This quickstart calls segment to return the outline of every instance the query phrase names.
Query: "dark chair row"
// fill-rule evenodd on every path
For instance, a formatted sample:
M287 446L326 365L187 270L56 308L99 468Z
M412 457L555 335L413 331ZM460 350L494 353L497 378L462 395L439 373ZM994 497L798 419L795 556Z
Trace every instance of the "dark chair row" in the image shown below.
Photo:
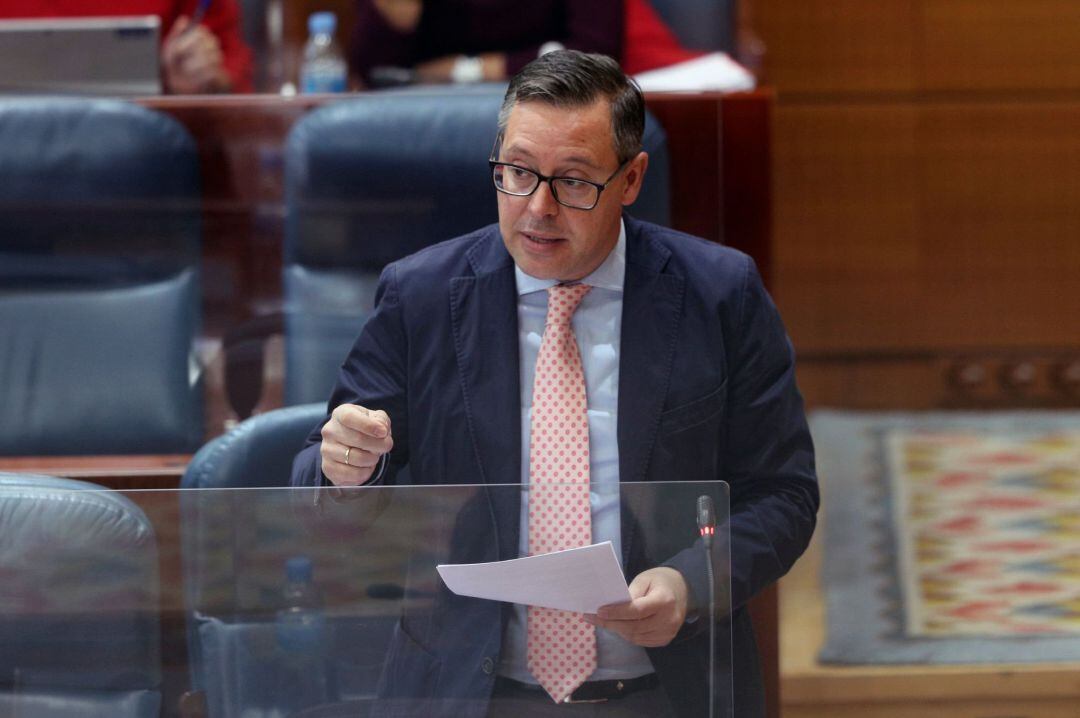
M150 110L118 101L45 98L0 100L0 383L6 400L0 408L0 455L166 453L194 451L204 438L201 374L193 353L200 332L201 194L198 155L194 140L175 120ZM279 320L260 323L283 326L286 359L285 398L287 405L325 399L337 370L370 309L378 274L385 264L418 249L496 220L496 204L488 168L502 86L364 95L317 109L297 122L286 144L286 239L284 249L284 308ZM225 337L230 395L241 419L250 413L261 387L262 332L239 326ZM650 116L645 144L652 157L649 178L633 213L652 222L668 223L667 137Z

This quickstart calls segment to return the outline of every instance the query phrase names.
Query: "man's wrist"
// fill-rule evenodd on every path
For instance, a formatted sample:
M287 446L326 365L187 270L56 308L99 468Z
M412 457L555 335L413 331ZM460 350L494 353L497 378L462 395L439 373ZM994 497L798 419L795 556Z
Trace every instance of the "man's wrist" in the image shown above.
M422 0L374 0L374 7L380 14L385 22L395 31L402 34L407 34L415 31L422 13Z

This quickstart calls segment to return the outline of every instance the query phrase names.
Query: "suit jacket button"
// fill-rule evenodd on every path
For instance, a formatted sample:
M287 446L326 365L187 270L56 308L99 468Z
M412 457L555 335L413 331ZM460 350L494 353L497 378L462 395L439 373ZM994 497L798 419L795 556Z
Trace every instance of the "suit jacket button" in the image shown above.
M486 657L483 661L481 667L483 672L488 675L492 674L494 670L494 662L491 657Z

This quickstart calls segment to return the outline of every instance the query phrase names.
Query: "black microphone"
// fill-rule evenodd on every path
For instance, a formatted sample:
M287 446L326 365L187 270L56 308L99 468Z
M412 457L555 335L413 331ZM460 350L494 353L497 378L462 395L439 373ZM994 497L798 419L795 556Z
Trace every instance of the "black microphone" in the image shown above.
M697 501L697 524L705 546L711 547L713 537L715 533L716 520L713 502L711 497L707 495L701 495Z

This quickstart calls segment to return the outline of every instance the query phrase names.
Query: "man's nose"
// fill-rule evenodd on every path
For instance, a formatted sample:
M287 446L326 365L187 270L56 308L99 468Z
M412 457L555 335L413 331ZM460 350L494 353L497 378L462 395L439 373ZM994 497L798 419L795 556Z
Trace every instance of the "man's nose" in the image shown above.
M559 205L554 196L552 187L549 182L542 181L529 199L529 212L537 216L551 216L557 214L559 210Z

